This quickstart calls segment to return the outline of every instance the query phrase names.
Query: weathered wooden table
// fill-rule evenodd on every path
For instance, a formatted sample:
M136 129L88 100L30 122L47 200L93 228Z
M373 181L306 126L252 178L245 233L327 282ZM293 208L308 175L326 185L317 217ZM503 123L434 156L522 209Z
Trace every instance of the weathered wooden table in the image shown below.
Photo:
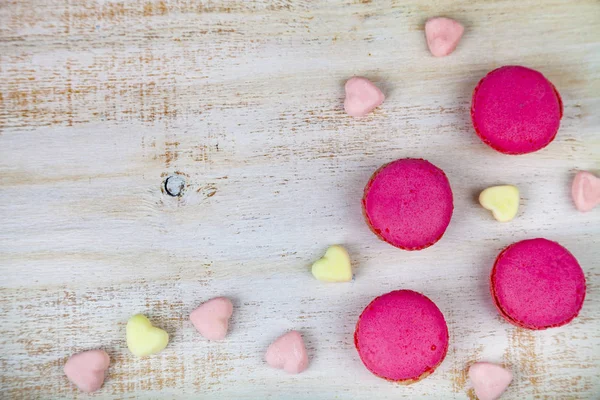
M466 375L466 365L478 359L509 365L516 377L504 398L600 398L600 208L584 215L573 208L569 185L577 169L600 170L600 3L596 0L548 1L420 1L164 0L0 0L0 398L85 398L62 375L63 362L74 352L101 347L111 354L110 376L95 398L287 398L324 399L473 398ZM588 294L581 315L568 326L539 332L518 329L499 318L488 293L488 278L495 255L505 246L517 240L541 236L561 242L579 259L588 280ZM353 346L353 331L359 313L374 296L402 287L423 292L438 304L450 324L451 344L446 360L432 376L410 387L375 379L362 365ZM439 244L420 252L402 252L376 239L362 220L360 202L363 186L378 165L402 157L425 157L446 171L455 193L455 212L449 229ZM558 87L566 107L558 137L547 149L525 156L505 156L485 147L472 131L469 113L471 91L485 72L504 64L520 64L539 69ZM264 366L262 354L272 340L287 329L299 329L306 338L312 363L306 373L293 377ZM197 304L216 295L228 295L236 302L230 337L222 343L207 342L196 333L186 317ZM160 355L138 360L126 350L124 330L128 317L140 311L169 332L173 340ZM356 73L373 79L388 95L383 107L364 119L349 118L342 110L343 81ZM422 34L425 19L438 15L454 17L466 24L466 33L457 51L446 59L430 57ZM309 274L309 265L333 243L346 244L354 262L355 282L335 285L319 283ZM480 189L500 182L519 186L523 197L518 217L511 223L499 224L475 202ZM186 180L183 195L174 198L164 191L164 179L177 175Z

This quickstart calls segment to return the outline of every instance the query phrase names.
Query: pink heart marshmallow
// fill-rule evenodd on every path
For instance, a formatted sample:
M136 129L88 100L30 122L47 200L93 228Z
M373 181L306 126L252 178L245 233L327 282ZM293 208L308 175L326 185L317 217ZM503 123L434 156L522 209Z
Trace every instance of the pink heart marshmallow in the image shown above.
M464 32L464 27L458 22L449 18L439 17L428 19L425 25L425 33L428 46L431 53L436 57L441 57L446 56L453 52L457 46Z
M210 300L202 304L191 313L189 318L196 329L201 335L210 340L221 340L225 338L228 330L228 323L233 311L233 307L232 302L227 298L223 297L219 297Z
M67 361L64 367L64 372L68 379L79 388L82 392L94 392L102 387L105 377L105 372L108 368L110 363L110 359L107 353L103 350L91 350L72 355Z
M265 359L267 364L275 368L282 369L289 373L296 374L305 370L308 366L308 357L305 345L302 337L298 331L290 331L279 338L269 346L265 355Z
M344 103L344 108L347 114L354 117L360 117L369 113L384 102L385 97L381 90L370 81L363 77L352 77L346 82L345 87L346 97Z
M498 400L500 397L512 381L512 373L498 365L484 362L480 362L472 365L469 369L469 376L476 395L481 400Z
M576 207L579 211L586 212L591 210L600 203L600 179L587 171L579 171L576 175L573 181L572 188L572 197Z

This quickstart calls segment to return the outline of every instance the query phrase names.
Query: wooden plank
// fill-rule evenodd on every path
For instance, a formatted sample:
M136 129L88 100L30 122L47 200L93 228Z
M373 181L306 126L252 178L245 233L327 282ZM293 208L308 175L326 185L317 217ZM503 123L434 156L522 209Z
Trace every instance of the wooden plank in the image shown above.
M83 398L62 375L62 366L71 353L101 346L112 356L110 374L98 398L336 398L474 398L465 374L468 364L479 359L503 363L513 369L516 378L504 398L597 398L600 388L600 209L583 215L575 211L569 196L570 180L579 168L600 172L600 5L594 0L532 2L392 1L131 0L5 0L0 3L0 241L0 393L2 398ZM510 326L497 315L488 293L488 275L497 252L515 240L541 236L561 242L579 259L588 280L588 295L580 317L565 327L534 333ZM436 373L416 385L400 386L374 378L360 363L351 338L358 315L371 298L398 287L422 291L438 304L447 318L452 338L448 356ZM406 156L427 158L447 172L455 194L455 214L443 241L422 252L402 252L377 240L361 219L360 196L371 173L384 162ZM558 86L566 109L558 137L548 148L529 156L508 157L486 148L472 131L469 114L471 89L487 71L504 64L523 64L540 70ZM224 343L208 343L197 335L186 317L197 304L215 295L230 295L235 305L231 334ZM266 368L261 358L270 341L289 328L304 333L312 362L308 371L297 377ZM125 349L124 328L129 315L142 311L173 337L166 351L147 359L136 359ZM388 95L383 106L365 119L352 119L342 112L343 81L356 73L372 78ZM466 33L456 53L441 60L428 55L423 36L423 21L434 15L454 16L466 25ZM348 246L357 278L350 284L326 285L313 280L308 266L335 242ZM523 192L520 213L512 223L498 224L474 200L481 188L498 183L516 184ZM174 173L187 181L182 197L170 197L161 185Z

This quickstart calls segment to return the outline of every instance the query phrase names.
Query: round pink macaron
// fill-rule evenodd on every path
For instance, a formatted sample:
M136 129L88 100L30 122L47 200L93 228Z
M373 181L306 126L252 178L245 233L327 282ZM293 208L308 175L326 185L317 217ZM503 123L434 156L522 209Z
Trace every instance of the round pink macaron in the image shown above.
M453 210L453 194L448 180L443 171L426 160L418 159L401 159L385 165L376 171L371 177L364 190L364 196L362 202L363 210L367 223L373 232L383 240L397 247L407 250L419 250L431 246L442 237L450 221Z
M431 300L422 294L408 290L397 290L375 298L364 310L359 318L354 335L355 346L364 365L374 374L387 380L408 384L421 380L430 374L441 364L447 353L449 338L448 330L443 314Z
M561 97L553 84L539 72L522 66L504 66L490 72L479 82L474 91L472 99L471 112L472 121L476 132L483 142L498 151L507 154L522 154L534 152L547 146L556 136L563 110Z
M582 269L573 255L558 243L541 238L517 242L504 249L496 259L491 275L491 292L495 303L502 316L512 324L525 328L538 330L565 325L577 316L582 307L586 291L585 277Z

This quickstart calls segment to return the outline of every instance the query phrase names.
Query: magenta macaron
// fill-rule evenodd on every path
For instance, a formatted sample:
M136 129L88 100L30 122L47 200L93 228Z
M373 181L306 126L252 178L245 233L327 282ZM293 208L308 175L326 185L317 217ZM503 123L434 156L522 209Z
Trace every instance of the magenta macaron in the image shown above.
M443 315L436 305L426 296L410 290L396 290L376 298L367 306L359 317L354 336L355 346L363 363L367 369L377 376L391 381L408 384L421 380L433 372L443 362L448 349L449 337L447 325Z
M569 251L556 242L541 238L519 241L507 247L498 256L491 272L491 291L494 302L501 315L509 322L520 327L538 330L565 325L574 319L582 308L586 292L586 283L583 271L576 259Z
M490 72L480 80L474 91L472 98L471 112L472 122L476 132L483 142L498 151L507 154L522 154L534 152L547 146L556 136L562 116L563 108L561 97L553 84L538 71L520 66L504 66Z
M453 210L453 194L448 180L443 171L426 160L420 159L400 159L383 166L374 173L365 187L362 202L366 222L374 233L383 240L399 248L407 250L419 250L431 246L442 237L450 221Z

